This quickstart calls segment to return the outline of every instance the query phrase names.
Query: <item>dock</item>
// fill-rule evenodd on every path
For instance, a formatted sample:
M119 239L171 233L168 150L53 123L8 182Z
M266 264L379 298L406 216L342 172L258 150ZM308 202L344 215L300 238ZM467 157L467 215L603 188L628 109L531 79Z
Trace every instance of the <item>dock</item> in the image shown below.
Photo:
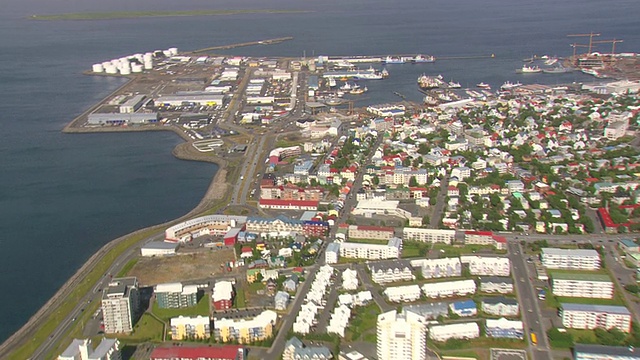
M283 37L263 40L231 44L216 46L204 48L192 51L194 53L200 53L213 51L220 50L231 49L241 47L253 46L258 45L268 45L277 44L286 41L292 40L294 38L289 36L290 37Z

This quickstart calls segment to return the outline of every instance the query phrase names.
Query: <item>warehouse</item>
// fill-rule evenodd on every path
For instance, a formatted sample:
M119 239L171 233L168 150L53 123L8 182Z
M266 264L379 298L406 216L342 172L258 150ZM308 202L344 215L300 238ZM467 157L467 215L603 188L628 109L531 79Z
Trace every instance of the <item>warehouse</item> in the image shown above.
M158 120L158 113L93 113L88 115L87 122L90 125L113 125L118 126L130 124L139 124L156 123Z
M156 106L179 106L189 104L198 105L215 106L219 106L223 105L224 101L224 96L215 94L202 94L198 95L167 95L161 96L155 99Z
M124 103L119 106L119 112L122 113L133 113L137 111L145 102L146 98L147 99L146 95L144 95L140 94L133 97L128 100Z
M173 243L161 241L155 241L146 244L141 247L141 256L149 257L154 256L160 256L173 255L176 253L176 249L178 245L177 243Z

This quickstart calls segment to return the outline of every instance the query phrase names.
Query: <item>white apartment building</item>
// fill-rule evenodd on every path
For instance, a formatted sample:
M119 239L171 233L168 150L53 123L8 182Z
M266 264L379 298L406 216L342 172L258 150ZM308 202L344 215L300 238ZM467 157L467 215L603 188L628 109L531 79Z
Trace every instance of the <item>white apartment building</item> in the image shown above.
M472 275L485 276L510 276L510 261L507 257L475 256L471 256L461 256L460 259L462 263L469 264L469 270Z
M411 260L411 265L415 268L421 268L422 275L426 279L434 278L455 277L461 276L462 266L460 258L457 257L453 258L429 259L419 259Z
M563 326L567 328L584 329L589 329L602 328L607 329L616 328L624 332L630 332L632 316L628 309L623 306L600 305L565 303L561 303L560 308Z
M57 360L122 360L118 339L111 339L103 338L99 345L94 350L91 339L74 339L70 345L58 356Z
M402 246L402 240L399 238L393 238L388 241L387 245L359 243L352 243L346 242L340 243L340 257L374 260L391 259L400 257Z
M427 283L422 286L422 290L427 298L436 298L456 296L463 296L468 294L472 294L476 292L476 286L475 281L471 279L463 280L445 282Z
M542 265L548 268L555 269L591 270L596 270L600 269L600 257L597 251L592 249L569 249L547 248L543 248L541 253Z
M416 228L408 227L403 228L403 240L421 241L431 243L440 243L451 244L455 239L455 230L437 229Z
M612 299L614 294L614 286L609 276L603 274L561 273L554 273L552 276L552 291L554 295L559 296L572 297L591 298Z
M426 352L426 318L415 313L409 311L398 314L393 309L392 311L378 315L377 324L377 359L383 359L406 360L423 360L427 359Z
M379 284L401 281L407 281L414 280L414 276L412 272L412 267L409 260L392 260L388 261L371 263L368 266L371 273L372 281Z
M349 225L348 230L348 238L363 239L388 240L394 237L394 228L392 227L371 226L363 225Z
M127 277L125 278L114 278L103 291L101 303L104 323L104 332L108 334L132 332L133 328L137 316L139 304L137 279L134 277Z
M512 293L514 288L513 282L512 278L508 277L481 277L480 280L480 291L487 293L498 293L503 294Z
M416 284L412 285L393 287L389 287L385 289L383 293L389 301L394 302L411 302L420 299L421 291L419 285Z
M470 339L479 337L480 333L478 324L475 322L466 322L464 323L459 323L444 325L434 325L429 327L429 338L438 342L444 342L451 338L458 339Z
M340 251L340 243L335 242L331 242L333 243L328 244L326 249L325 252L325 263L328 264L334 264L338 262Z

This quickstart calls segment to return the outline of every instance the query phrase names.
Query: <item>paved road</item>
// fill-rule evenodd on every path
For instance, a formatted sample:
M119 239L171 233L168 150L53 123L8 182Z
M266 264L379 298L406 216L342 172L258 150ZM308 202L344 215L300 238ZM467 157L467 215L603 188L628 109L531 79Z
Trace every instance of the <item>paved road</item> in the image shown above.
M542 318L538 304L536 293L532 283L533 276L529 273L528 268L525 262L521 246L519 242L510 242L508 245L508 256L511 262L512 270L516 292L521 311L523 324L526 336L529 337L531 332L536 334L538 341L537 345L530 344L530 350L533 355L533 360L551 360L552 358L546 335L546 330L543 324L540 320Z
M433 229L438 229L441 221L443 211L446 205L445 202L448 190L449 178L448 174L443 177L441 181L440 191L439 191L436 204L434 208L433 214L431 215L429 227Z

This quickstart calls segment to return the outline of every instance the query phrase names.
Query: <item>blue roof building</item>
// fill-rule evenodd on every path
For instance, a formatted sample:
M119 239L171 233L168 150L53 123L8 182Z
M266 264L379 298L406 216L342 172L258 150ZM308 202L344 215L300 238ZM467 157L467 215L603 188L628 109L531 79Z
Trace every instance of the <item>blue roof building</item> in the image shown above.
M451 303L449 307L453 313L458 315L462 317L475 316L477 313L477 308L476 303L472 300L465 300Z

